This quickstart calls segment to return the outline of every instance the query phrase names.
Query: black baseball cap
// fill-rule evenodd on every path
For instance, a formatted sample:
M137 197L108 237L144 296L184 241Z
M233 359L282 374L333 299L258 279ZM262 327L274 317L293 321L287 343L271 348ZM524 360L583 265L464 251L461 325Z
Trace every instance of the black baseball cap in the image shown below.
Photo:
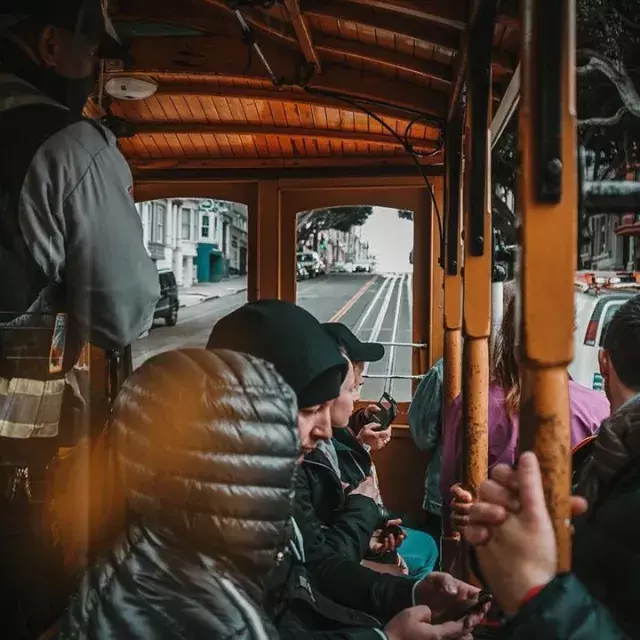
M123 60L128 63L132 62L130 56L120 41L113 25L106 12L106 5L100 0L0 0L0 30L10 28L27 19L35 19L40 23L65 28L82 34L91 42L99 45L99 54L101 58Z
M212 330L207 346L208 350L225 349L250 354L273 364L278 372L296 393L299 408L311 407L337 398L340 394L340 387L347 373L348 365L334 341L330 339L317 319L301 307L286 301L265 299L248 303L218 321Z
M345 325L341 323L333 323L329 322L322 325L331 338L345 349L350 360L354 362L378 362L384 357L385 351L383 344L375 343L361 342L351 330Z

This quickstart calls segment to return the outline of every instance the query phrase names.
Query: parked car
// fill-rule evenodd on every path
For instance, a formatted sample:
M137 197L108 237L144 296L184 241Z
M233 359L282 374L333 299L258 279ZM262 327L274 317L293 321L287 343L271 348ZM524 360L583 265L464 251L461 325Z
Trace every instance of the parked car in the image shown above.
M296 280L299 281L305 280L309 278L309 275L306 269L301 262L297 262L297 267Z
M604 330L614 314L627 300L640 293L640 284L636 284L633 279L627 282L625 276L599 276L595 274L595 283L578 283L575 298L576 328L574 334L574 358L568 370L573 379L584 386L603 391L603 380L599 370L598 354L604 339Z
M158 318L163 318L168 326L176 326L178 319L179 301L178 288L175 276L173 272L169 270L164 270L159 272L159 279L161 292L154 315L154 320Z
M354 270L353 268L354 273L370 273L371 271L371 265L367 263L363 262L359 262L354 265Z
M299 252L297 255L298 262L301 263L306 270L310 278L314 278L325 273L326 269L318 253L314 251L307 252Z
M346 272L346 268L344 263L340 262L335 262L332 266L331 270L335 273L344 273Z

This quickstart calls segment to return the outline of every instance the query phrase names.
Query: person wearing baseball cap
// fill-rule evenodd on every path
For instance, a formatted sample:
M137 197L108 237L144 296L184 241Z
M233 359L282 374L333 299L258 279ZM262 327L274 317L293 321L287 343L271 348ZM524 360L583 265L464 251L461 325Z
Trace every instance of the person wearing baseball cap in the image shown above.
M361 387L363 383L363 372L366 363L380 362L386 353L384 347L381 343L363 342L344 324L335 322L329 322L322 325L326 332L339 346L343 348L353 365L358 386ZM370 404L354 412L350 419L348 427L361 443L370 449L381 449L391 440L391 428L381 432L374 429L378 426L372 418L381 409L377 404Z

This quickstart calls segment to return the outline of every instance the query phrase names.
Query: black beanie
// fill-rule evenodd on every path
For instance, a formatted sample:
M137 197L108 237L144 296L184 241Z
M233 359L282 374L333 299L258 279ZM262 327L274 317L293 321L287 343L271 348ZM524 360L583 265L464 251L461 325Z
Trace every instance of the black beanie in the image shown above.
M228 349L253 355L271 363L296 393L299 409L323 403L338 397L348 366L334 341L329 337L320 324L311 314L295 304L278 300L260 300L246 304L217 322L212 331L206 349Z

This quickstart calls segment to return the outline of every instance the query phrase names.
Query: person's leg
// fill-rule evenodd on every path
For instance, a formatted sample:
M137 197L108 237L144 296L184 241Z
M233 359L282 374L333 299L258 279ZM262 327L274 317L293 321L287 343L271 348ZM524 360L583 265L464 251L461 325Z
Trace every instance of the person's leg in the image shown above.
M430 535L422 531L403 527L406 537L398 551L407 564L410 577L420 579L425 577L433 570L438 558L438 545Z

